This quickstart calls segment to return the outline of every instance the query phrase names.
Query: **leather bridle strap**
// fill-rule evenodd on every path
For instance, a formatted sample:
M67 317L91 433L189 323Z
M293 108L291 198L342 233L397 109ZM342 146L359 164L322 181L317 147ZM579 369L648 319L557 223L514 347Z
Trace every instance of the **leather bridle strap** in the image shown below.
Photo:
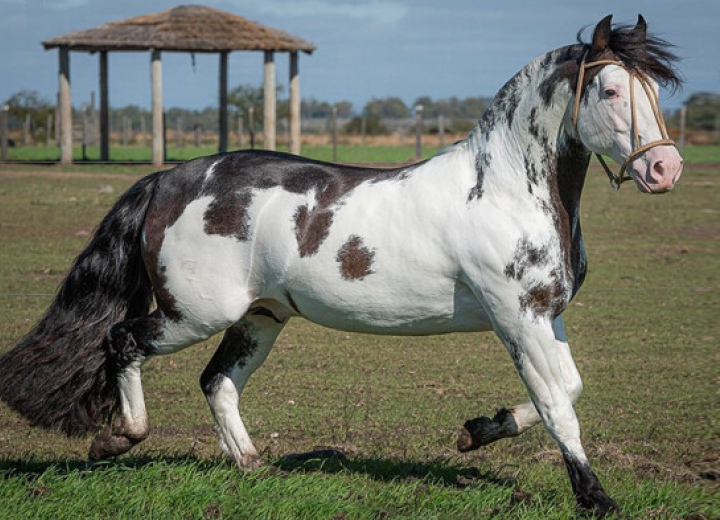
M634 148L622 165L617 175L612 172L600 154L595 154L610 180L612 188L617 190L623 182L633 179L624 173L630 163L645 152L657 146L674 145L674 141L669 137L661 109L658 96L645 75L631 71L623 62L612 60L600 60L587 63L584 57L580 65L576 88L572 119L575 135L579 140L579 135L577 125L580 103L582 95L586 69L593 67L612 64L624 68L630 76L630 102L633 136L634 140L632 144ZM636 77L644 90L649 101L661 134L662 138L640 146L639 132L637 122L635 96L635 79Z

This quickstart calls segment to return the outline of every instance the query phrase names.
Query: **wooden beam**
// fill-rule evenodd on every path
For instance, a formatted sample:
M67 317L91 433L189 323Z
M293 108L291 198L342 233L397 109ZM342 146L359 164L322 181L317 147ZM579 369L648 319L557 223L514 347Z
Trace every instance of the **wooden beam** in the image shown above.
M109 139L110 135L109 120L109 100L108 77L108 55L107 51L100 51L99 56L100 88L100 161L109 161Z
M275 74L274 53L271 51L265 51L264 70L264 146L265 150L276 150L276 97Z
M219 88L219 153L227 152L228 146L228 110L227 106L228 102L228 52L220 52Z
M61 159L61 164L72 164L73 158L72 117L72 112L70 86L70 60L68 47L59 47L59 87L60 137Z
M0 161L6 161L8 158L8 147L9 141L8 132L9 106L5 104L0 111Z
M152 83L152 152L152 161L154 166L161 166L164 161L163 109L162 94L162 73L161 54L159 50L153 50L151 55Z
M289 124L290 128L289 151L293 154L299 155L301 151L301 105L300 90L299 67L298 52L291 52L290 54L289 103Z

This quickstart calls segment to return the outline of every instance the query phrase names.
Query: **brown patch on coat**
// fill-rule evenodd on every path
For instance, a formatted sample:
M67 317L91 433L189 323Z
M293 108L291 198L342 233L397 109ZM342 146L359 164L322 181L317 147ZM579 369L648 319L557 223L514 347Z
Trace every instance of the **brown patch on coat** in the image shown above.
M329 234L331 225L333 220L333 211L317 207L310 211L307 205L298 206L294 216L295 226L295 234L298 245L298 250L301 258L316 254L320 246Z
M209 205L204 214L204 230L206 234L233 237L240 241L244 241L248 239L249 225L249 219L248 208L252 200L252 194L248 191L238 193L233 193L217 196L213 202Z
M362 238L356 235L351 235L346 243L340 249L336 257L336 261L340 264L340 272L343 279L350 280L361 280L374 272L371 268L375 253L363 245Z
M559 315L565 307L569 299L569 293L562 281L563 277L556 271L551 272L551 282L535 285L520 297L520 309L523 311L530 311L537 317L548 315L553 319Z

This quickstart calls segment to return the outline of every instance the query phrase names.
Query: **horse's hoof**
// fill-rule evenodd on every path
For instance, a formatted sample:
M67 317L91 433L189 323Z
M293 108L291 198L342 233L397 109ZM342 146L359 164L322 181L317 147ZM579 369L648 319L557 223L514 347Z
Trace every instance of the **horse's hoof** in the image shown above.
M457 447L460 452L465 452L477 449L502 438L516 436L518 433L517 425L511 411L504 408L500 408L492 419L485 416L466 421L458 437L457 443Z
M96 461L103 460L118 456L130 450L135 443L125 435L114 435L110 428L106 428L94 438L88 453L88 458L92 461Z
M579 508L584 511L592 515L596 518L603 518L609 515L617 514L621 512L620 506L602 490L597 490L592 493L585 495L582 497L577 497Z
M258 455L243 455L237 459L237 463L240 469L247 473L252 473L263 467L267 465L266 461Z

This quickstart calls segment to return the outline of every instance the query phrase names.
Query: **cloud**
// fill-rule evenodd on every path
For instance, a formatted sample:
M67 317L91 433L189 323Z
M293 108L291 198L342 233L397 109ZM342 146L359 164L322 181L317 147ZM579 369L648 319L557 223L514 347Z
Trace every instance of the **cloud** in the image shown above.
M289 0L266 0L262 2L246 0L237 1L243 8L252 9L258 12L282 16L331 16L370 20L377 23L392 24L399 22L407 15L409 9L406 5L396 2L369 1L365 2L336 2L325 0L309 0L305 1Z

